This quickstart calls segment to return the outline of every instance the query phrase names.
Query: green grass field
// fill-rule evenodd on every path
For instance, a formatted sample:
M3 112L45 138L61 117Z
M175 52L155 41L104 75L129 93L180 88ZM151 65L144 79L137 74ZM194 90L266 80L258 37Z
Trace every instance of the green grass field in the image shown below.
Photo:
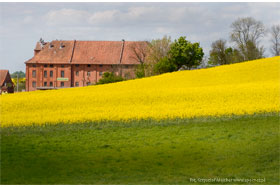
M279 184L280 143L279 134L279 116L275 114L225 118L209 118L187 119L160 121L159 122L150 120L129 122L106 122L81 124L23 127L17 127L1 128L1 184ZM231 179L231 182L203 182L202 179L215 179L213 178ZM246 179L247 182L234 180ZM189 179L196 179L197 182L193 182Z

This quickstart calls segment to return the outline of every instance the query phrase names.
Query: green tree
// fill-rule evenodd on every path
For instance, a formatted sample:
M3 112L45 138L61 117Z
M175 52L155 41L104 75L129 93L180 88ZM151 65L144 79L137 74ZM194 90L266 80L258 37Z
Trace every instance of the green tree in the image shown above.
M18 76L18 78L25 78L25 73L21 71L17 71L11 74L11 78L17 78L17 74Z
M154 72L157 74L161 74L163 73L176 71L177 67L174 63L172 63L168 57L164 57L160 59L158 63L155 64L154 68Z
M106 72L102 75L102 78L95 84L105 84L110 83L123 81L124 79L120 76L115 75L114 73Z
M232 63L233 50L231 47L227 47L226 44L226 40L220 39L212 43L211 47L209 60L209 64L215 65L219 65L228 64Z
M137 78L141 78L145 77L146 73L145 75L145 64L141 64L137 66L135 70L136 79Z
M192 43L186 40L186 37L181 37L177 40L175 40L175 42L171 45L169 53L170 55L170 61L176 65L176 70L179 70L182 66L186 66L187 68L188 69L192 69L190 68L199 66L203 58L204 52L203 54L203 50L199 45L199 43Z
M212 43L210 53L209 59L208 63L214 65L221 65L235 63L243 61L243 57L239 50L231 47L227 47L226 42L226 40L220 39Z

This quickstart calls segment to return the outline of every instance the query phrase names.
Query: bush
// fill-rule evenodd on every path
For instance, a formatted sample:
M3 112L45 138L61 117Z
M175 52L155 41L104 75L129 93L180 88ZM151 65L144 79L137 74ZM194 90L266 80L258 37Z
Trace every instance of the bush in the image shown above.
M165 58L162 58L159 62L155 64L154 68L154 72L157 74L160 74L170 72L176 71L177 67L174 63L172 63L167 57L163 57Z
M143 64L139 65L138 65L135 71L136 78L141 78L145 77L145 68Z
M115 75L114 73L106 72L105 72L102 77L96 84L105 84L110 83L123 81L124 79L120 76Z

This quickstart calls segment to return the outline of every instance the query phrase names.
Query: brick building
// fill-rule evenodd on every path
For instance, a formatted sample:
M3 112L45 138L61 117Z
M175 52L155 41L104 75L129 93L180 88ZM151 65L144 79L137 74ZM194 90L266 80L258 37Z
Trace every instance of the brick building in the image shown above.
M36 45L34 51L34 55L32 58L25 62L26 66L26 91L32 91L38 89L48 89L66 87L77 87L86 86L98 82L104 72L113 72L117 75L121 75L127 79L135 77L135 66L139 64L139 60L135 56L135 50L131 50L133 46L141 45L147 42L121 41L60 41L56 40L51 42L45 42L41 39Z

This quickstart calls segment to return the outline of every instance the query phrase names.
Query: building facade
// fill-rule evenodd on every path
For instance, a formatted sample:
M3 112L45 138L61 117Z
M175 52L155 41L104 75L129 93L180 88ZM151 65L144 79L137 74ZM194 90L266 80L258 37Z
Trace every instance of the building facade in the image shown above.
M135 67L140 63L135 56L135 50L131 50L133 46L141 45L147 42L121 41L60 41L56 40L51 42L45 42L41 39L36 45L34 51L34 55L32 58L25 62L26 66L26 91L31 91L39 89L50 89L68 87L80 87L97 83L102 76L104 72L113 72L117 75L120 75L127 79L135 78Z

